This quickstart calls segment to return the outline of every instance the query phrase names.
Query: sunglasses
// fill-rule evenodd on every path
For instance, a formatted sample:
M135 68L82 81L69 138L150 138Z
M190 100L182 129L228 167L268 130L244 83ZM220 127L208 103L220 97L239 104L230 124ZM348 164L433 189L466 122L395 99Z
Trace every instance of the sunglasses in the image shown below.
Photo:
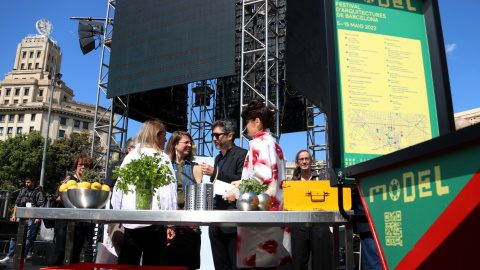
M225 135L230 134L225 132L223 133L212 133L212 138L215 137L216 139L220 139L218 138L222 135Z

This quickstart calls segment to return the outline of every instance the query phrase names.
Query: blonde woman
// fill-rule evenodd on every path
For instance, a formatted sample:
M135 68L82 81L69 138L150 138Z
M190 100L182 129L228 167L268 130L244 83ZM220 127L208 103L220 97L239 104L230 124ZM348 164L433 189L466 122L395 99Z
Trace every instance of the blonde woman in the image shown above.
M143 253L143 258L142 265L151 266L159 266L161 262L159 256L167 245L175 236L175 230L173 226L167 229L162 225L138 224L123 224L125 228L125 237L124 244L119 256L118 264L139 265ZM124 167L133 160L138 159L142 153L151 156L158 152L163 159L162 163L168 162L168 166L171 172L171 177L175 175L174 171L168 157L163 150L165 146L166 138L166 129L164 124L157 120L149 120L144 123L136 136L137 142L136 148L126 156L121 166ZM177 210L177 205L176 182L171 184L157 189L153 195L152 206L152 210ZM114 209L134 210L136 193L125 194L122 190L114 188L112 199L112 205ZM160 199L161 209L157 206ZM119 178L116 185L123 180ZM133 186L130 189L136 190Z

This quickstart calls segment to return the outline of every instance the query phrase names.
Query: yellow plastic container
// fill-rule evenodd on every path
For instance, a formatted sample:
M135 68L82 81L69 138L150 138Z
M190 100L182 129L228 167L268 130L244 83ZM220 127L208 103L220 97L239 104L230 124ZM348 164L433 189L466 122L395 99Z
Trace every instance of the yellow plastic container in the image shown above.
M284 181L282 186L283 188L283 202L285 211L330 211L339 210L338 203L338 187L330 187L330 180L319 180L317 181ZM351 193L351 188L347 188L343 187L343 204L345 210L351 210L352 206Z

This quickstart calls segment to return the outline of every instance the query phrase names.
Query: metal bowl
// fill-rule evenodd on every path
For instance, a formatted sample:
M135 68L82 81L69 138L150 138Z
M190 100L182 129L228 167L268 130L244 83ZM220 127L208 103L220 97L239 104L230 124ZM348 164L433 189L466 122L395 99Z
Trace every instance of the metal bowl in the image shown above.
M270 210L271 207L273 202L272 201L271 197L268 194L264 193L259 195L258 194L259 203L258 207L260 211L266 211Z
M68 189L67 192L68 198L73 208L102 208L108 201L110 197L110 192L101 190L83 189Z
M244 211L250 211L255 210L257 209L259 204L259 200L256 194L251 192L247 193L241 194L236 204L238 209Z
M76 208L70 201L67 193L67 189L66 191L59 192L61 200L63 204L66 208Z

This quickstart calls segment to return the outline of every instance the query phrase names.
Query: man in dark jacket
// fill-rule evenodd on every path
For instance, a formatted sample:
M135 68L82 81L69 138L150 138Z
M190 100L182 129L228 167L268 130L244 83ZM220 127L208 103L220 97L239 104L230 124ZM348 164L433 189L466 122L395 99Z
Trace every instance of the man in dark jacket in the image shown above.
M17 207L43 207L43 196L41 192L35 186L35 182L33 177L27 176L25 179L25 188L21 190L16 200L12 216L10 221L16 221L16 215ZM41 219L30 219L28 224L27 237L25 249L25 254L29 251L33 245L34 233L38 232L37 228L40 226ZM15 253L16 238L12 238L10 243L9 250L6 257L0 261L0 263L9 263L13 262L13 257Z
M236 126L232 120L217 120L212 125L213 130L212 135L215 146L220 152L215 159L214 167L204 163L201 165L203 174L211 176L211 183L217 179L229 183L233 181L240 180L247 152L247 150L237 147L234 143ZM215 269L238 269L236 266L236 242L237 240L236 227L227 227L209 226L209 233ZM236 204L222 199L222 195L216 195L214 199L215 210L231 210L236 209Z

